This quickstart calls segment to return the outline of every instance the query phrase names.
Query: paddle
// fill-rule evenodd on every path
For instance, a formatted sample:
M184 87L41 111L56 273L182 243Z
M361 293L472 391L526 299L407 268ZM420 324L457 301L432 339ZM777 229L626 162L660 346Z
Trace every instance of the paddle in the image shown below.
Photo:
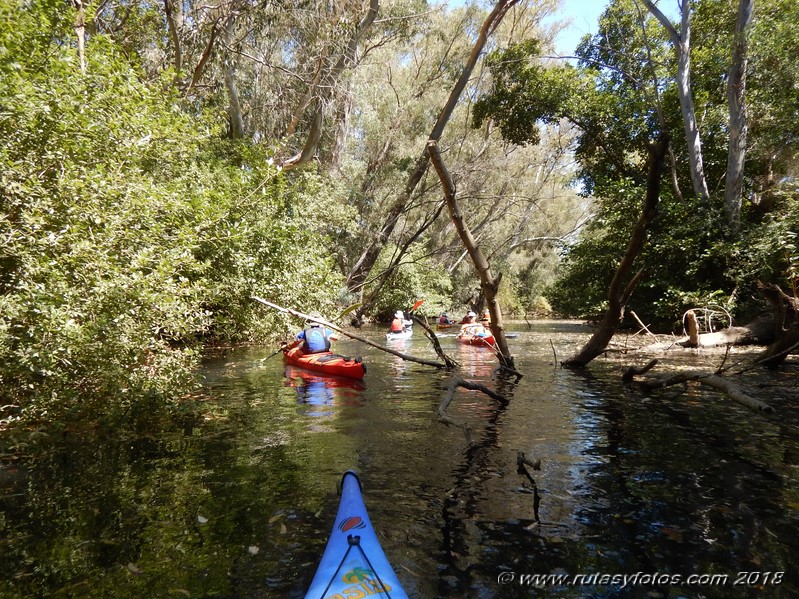
M283 347L281 347L281 348L272 354L266 357L261 359L260 362L264 362L281 353L284 351Z
M423 304L425 300L421 299L423 300L418 300L412 307L409 311L410 312L414 312L417 308Z

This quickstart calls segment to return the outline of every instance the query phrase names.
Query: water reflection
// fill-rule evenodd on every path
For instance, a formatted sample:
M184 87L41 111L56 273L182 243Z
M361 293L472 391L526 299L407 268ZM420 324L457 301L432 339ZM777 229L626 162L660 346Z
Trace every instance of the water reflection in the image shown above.
M285 384L296 391L297 404L315 406L304 413L309 416L322 417L331 416L334 412L331 407L335 405L357 405L360 393L365 387L362 381L349 378L318 374L290 365L286 365L284 370Z
M311 579L337 509L336 485L343 469L358 469L375 528L406 589L418 598L559 597L795 597L799 588L799 402L789 386L771 387L773 380L796 379L795 372L752 373L740 382L777 409L776 416L754 414L700 387L648 396L620 383L623 360L602 359L584 373L560 370L556 364L587 338L587 331L572 324L520 325L510 346L525 377L516 387L491 378L495 362L492 350L457 345L453 337L442 337L442 348L462 364L458 375L485 384L506 396L501 402L474 391L459 391L448 412L472 428L473 443L468 445L461 430L438 422L437 411L451 375L342 340L336 348L349 355L362 354L369 368L363 383L324 377L262 358L271 352L247 347L209 358L203 366L207 384L195 400L200 416L178 426L156 421L136 432L93 430L0 434L0 597L155 597L300 598ZM585 584L499 585L496 577L503 572L522 574L727 574L734 578L725 586ZM536 522L530 482L516 470L519 451L542 461L541 470L531 472L541 495L540 522ZM782 584L731 585L738 571L785 572ZM434 360L427 341L417 336L401 350ZM367 331L377 343L384 340L384 330Z

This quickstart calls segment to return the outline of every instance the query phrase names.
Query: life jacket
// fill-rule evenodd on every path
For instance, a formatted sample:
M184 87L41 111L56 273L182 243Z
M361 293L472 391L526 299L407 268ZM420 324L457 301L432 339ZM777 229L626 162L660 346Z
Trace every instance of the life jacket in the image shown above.
M319 326L321 327L309 327L304 330L304 337L302 345L302 349L303 353L316 353L326 351L330 351L331 343L327 331L325 327Z
M392 321L391 326L391 332L402 332L404 329L404 324L402 319L396 318Z

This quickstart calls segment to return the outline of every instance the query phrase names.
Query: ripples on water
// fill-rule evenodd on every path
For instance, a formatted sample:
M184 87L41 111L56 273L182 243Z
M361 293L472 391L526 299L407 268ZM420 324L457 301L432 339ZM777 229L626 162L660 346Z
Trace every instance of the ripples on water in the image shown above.
M550 323L519 327L511 346L524 377L515 388L490 380L495 361L490 350L457 346L452 336L442 337L443 348L461 363L460 376L494 387L508 397L505 403L460 388L447 413L472 429L473 446L467 445L462 429L441 425L436 416L450 376L346 340L337 344L341 353L362 354L369 367L364 383L328 380L265 358L272 349L241 349L206 362L202 420L179 431L119 440L112 434L39 440L22 452L23 459L0 461L1 596L126 597L302 597L324 547L337 506L336 483L345 469L359 471L368 509L388 555L411 597L797 597L796 557L799 516L797 396L788 386L772 387L773 377L796 378L795 365L776 375L754 372L744 381L757 397L775 406L776 416L757 415L697 386L648 396L619 382L624 358L599 360L584 373L558 369L554 362L570 355L588 336L582 327ZM728 574L728 586L646 585L546 585L536 588L496 581L501 572L521 574ZM541 496L539 523L534 518L532 484L517 472L517 452L542 461L541 471L531 471ZM786 572L780 586L732 587L739 571ZM399 351L435 358L419 330L411 341L391 343ZM371 339L382 342L382 331L372 330Z

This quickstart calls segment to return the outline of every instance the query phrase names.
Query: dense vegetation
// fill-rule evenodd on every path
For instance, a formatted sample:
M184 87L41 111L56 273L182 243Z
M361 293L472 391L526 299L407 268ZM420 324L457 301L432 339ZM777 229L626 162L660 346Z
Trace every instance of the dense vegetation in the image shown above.
M471 5L452 11L414 0L369 5L349 2L304 4L99 2L65 4L54 0L0 0L0 400L0 418L60 418L68 412L119 415L184 395L203 343L274 339L297 325L251 301L254 293L295 308L335 315L335 307L363 301L364 315L380 318L423 297L427 311L463 310L481 300L475 275L445 214L436 177L426 170L417 186L407 184L428 134L469 53L474 35L488 11ZM796 112L798 6L787 0L759 1L749 36L747 92L749 139L740 223L725 219L724 189L729 123L725 97L735 19L732 3L712 0L693 3L692 90L700 123L709 198L692 194L675 79L675 56L663 28L628 0L617 0L605 12L598 37L584 40L572 67L547 57L554 32L543 20L554 5L517 3L491 37L492 57L479 65L447 125L441 147L457 181L459 200L491 266L505 275L500 297L506 312L529 313L551 302L563 315L590 316L602 308L606 286L641 203L646 143L665 130L672 136L674 186L664 185L661 211L640 264L647 270L633 301L639 315L668 324L696 304L717 303L742 317L757 307L754 285L758 279L790 287L797 278L799 217L795 173L799 116Z

